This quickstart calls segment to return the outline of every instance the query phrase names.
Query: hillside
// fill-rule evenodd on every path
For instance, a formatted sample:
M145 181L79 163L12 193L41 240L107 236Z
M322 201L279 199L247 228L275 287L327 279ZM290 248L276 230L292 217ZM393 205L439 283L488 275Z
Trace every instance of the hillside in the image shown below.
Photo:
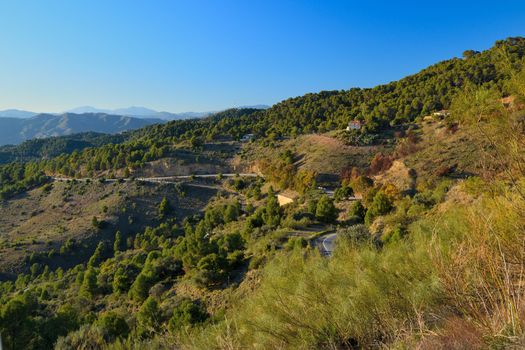
M525 295L523 285L525 230L525 128L525 38L510 38L488 50L441 62L404 79L374 88L316 93L289 99L262 111L254 108L231 109L201 119L181 120L151 125L117 135L89 133L28 141L20 145L0 148L5 163L0 168L0 328L5 349L427 349L516 349L525 347ZM363 121L360 129L344 130L353 118Z
M0 269L2 278L12 278L22 272L27 272L33 263L38 262L53 269L73 267L89 258L100 241L112 241L116 230L121 232L124 240L148 226L158 225L157 207L165 196L174 207L172 214L174 218L183 218L200 212L215 193L215 189L132 182L123 183L113 182L72 182L55 182L42 188L30 191L25 195L1 204L0 211L4 214L0 220ZM93 225L94 216L101 223L99 228ZM62 248L73 242L74 247Z
M0 164L15 162L25 162L56 157L64 153L69 154L75 151L80 151L86 148L93 147L99 147L106 144L113 143L120 143L127 139L129 134L125 132L117 134L106 134L91 132L62 136L32 139L25 141L17 145L10 145L0 146Z
M233 109L217 113L207 118L177 121L147 127L130 134L129 141L122 144L118 152L127 161L119 161L117 167L121 168L125 163L129 168L139 164L138 153L142 159L148 153L147 159L156 158L150 148L154 143L157 148L184 141L198 143L214 140L239 140L244 134L253 133L258 137L270 140L310 133L343 130L349 121L356 118L364 121L363 134L380 134L389 130L391 125L407 123L444 108L449 108L452 100L464 87L472 85L496 90L500 96L508 96L510 80L506 67L510 64L519 62L525 52L525 38L511 38L496 43L493 48L462 59L457 58L438 63L418 73L395 82L369 89L353 89L346 91L323 92L285 100L265 110L253 109ZM95 151L86 152L85 157L89 159L96 158L109 151L108 148L101 147ZM54 164L53 168L61 168L64 164ZM507 62L502 62L504 51ZM136 152L135 156L131 158L131 152Z
M93 132L113 134L129 130L137 129L148 125L161 122L161 119L144 119L120 116L116 115L96 114L79 114L67 113L61 115L39 114L29 118L0 118L0 145L17 144L30 139L67 135L85 132Z

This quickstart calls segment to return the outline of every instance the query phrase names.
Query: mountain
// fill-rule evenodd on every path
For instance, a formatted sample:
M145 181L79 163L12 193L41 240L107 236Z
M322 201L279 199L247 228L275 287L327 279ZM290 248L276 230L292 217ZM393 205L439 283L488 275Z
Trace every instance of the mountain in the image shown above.
M243 109L258 109L265 110L271 108L271 106L263 104L259 104L255 105L252 105L240 106L236 108Z
M6 110L0 111L0 118L29 118L34 116L38 114L38 113L27 111L15 109L8 109Z
M168 120L175 120L197 118L204 117L213 113L214 112L190 112L174 113L163 111L157 111L145 107L133 106L125 108L111 109L102 109L90 106L83 106L75 108L66 111L66 113L74 113L78 114L89 113L102 113L106 114L127 116L137 118L154 118Z
M94 132L110 134L119 133L124 131L136 129L152 124L164 122L160 119L149 119L99 113L85 113L81 114L69 113L65 113L60 115L46 114L39 114L32 117L24 119L18 118L0 118L0 145L13 144L17 144L29 139L55 136L68 135L84 132Z

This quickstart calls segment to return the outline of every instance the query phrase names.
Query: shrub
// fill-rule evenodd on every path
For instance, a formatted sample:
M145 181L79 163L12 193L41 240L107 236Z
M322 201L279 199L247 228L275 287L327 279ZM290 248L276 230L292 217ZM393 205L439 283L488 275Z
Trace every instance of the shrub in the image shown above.
M137 315L137 334L142 337L148 337L158 331L158 327L162 320L162 316L157 302L154 298L150 297L143 303Z
M100 327L103 332L105 340L109 342L113 342L116 338L120 337L125 338L128 336L130 330L128 325L124 318L113 312L106 312L100 316L96 323L96 325Z
M336 253L329 260L316 254L305 256L304 250L279 255L266 265L260 286L249 298L245 298L234 307L228 318L221 326L204 328L199 339L193 333L191 343L202 341L201 348L216 348L223 344L233 344L232 348L248 348L256 342L261 348L371 348L386 344L399 337L399 329L417 329L422 316L426 312L430 313L439 306L438 289L432 273L428 255L424 254L426 248L403 241L380 252L367 244L357 247L342 240L337 246Z
M82 349L100 349L105 348L108 344L104 338L104 334L103 330L99 327L90 325L83 325L79 330L68 334L66 337L62 337L58 338L55 349L59 350Z
M338 213L337 209L334 205L333 200L328 197L327 195L323 195L318 201L315 214L317 219L323 222L329 223L334 222L337 218Z
M382 153L377 153L372 160L369 169L370 174L374 175L385 171L389 169L392 165L393 161L392 157L383 155Z
M391 200L383 191L379 191L374 197L372 204L370 205L365 216L365 224L369 226L377 216L386 215L391 209L392 211L393 205Z
M335 191L334 198L335 201L338 202L345 200L350 197L354 195L352 188L349 186L342 186Z
M200 303L194 302L188 299L183 299L177 306L173 311L173 315L170 319L168 323L168 328L170 332L174 333L180 329L184 327L196 324L204 321L207 319L208 315L204 307Z
M370 240L371 236L368 229L365 225L359 224L357 225L353 225L349 227L341 229L337 231L338 235L338 240L343 240L349 242L357 243L364 242Z
M361 201L355 201L352 207L349 212L350 216L356 218L361 222L363 221L366 214L366 208L362 205Z

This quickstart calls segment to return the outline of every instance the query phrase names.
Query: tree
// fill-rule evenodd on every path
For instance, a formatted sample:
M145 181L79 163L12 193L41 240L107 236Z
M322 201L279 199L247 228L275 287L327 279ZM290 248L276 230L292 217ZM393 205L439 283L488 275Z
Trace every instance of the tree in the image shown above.
M100 229L101 228L101 224L96 216L93 216L92 221L92 226L97 229Z
M357 218L362 222L363 221L366 214L366 208L362 205L361 201L356 201L350 210L350 216Z
M192 136L190 140L190 142L191 148L195 150L200 148L202 147L204 143L203 142L200 138L193 136Z
M225 277L225 273L224 269L225 263L225 259L215 253L213 253L205 256L198 262L197 267L198 273L196 279L197 282L203 286L209 286L214 283L219 282Z
M167 198L165 197L163 197L163 198L159 205L159 217L160 219L164 219L171 211L171 207L169 202Z
M96 294L98 288L97 279L97 274L94 268L91 267L85 272L83 281L80 289L81 293L89 297L90 297Z
M271 187L268 193L268 196L263 217L265 224L271 226L275 227L279 225L281 218L281 209L278 202L276 197L272 188Z
M468 59L480 53L479 51L471 50L465 50L462 55L464 57L462 58Z
M138 335L144 337L148 337L156 331L161 320L161 314L158 305L157 301L152 297L148 297L141 307L137 315L137 331Z
M373 180L365 176L361 175L351 181L351 188L353 189L354 193L358 193L363 195L364 196L370 189L373 185Z
M0 324L4 343L6 349L25 349L31 339L32 323L30 316L36 302L33 298L26 293L24 296L11 299L6 303L2 309Z
M98 243L97 247L88 262L88 267L94 267L99 265L102 260L103 252L104 254L105 245L102 241Z
M326 195L324 195L318 200L315 214L317 219L323 222L329 223L334 222L337 218L338 213L332 199L331 199Z
M346 240L353 243L365 242L372 237L366 226L362 224L354 225L338 231L338 239Z
M234 221L238 218L239 214L239 208L237 205L233 204L230 204L226 206L224 213L224 222L226 223Z
M122 244L122 237L120 231L117 231L115 235L114 246L113 245L115 255L120 251Z
M30 269L30 271L32 276L35 277L41 273L42 272L42 268L41 264L37 263L33 263Z
M379 190L374 197L372 203L368 209L365 218L365 224L370 225L377 216L385 215L392 210L393 206L391 199L383 192Z
M115 273L113 277L112 288L114 293L120 293L124 292L128 290L130 286L130 284L128 276L125 271L122 267L119 267Z
M141 272L137 277L131 287L129 291L129 297L136 301L141 301L145 300L148 296L150 287L151 287L150 278Z
M334 196L334 200L337 202L345 200L353 195L353 191L351 187L343 185L342 187L338 188L335 192Z

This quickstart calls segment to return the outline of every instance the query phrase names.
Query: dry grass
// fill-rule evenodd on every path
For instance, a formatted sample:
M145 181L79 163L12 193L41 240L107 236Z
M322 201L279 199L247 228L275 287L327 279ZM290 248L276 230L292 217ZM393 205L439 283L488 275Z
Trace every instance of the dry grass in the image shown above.
M444 215L434 229L433 238L434 244L431 252L432 260L443 287L449 303L457 313L467 320L483 334L495 342L500 341L512 344L519 341L525 332L525 238L525 206L523 200L513 192L494 198L485 198L473 203L467 208L451 210ZM443 232L447 232L444 239Z

